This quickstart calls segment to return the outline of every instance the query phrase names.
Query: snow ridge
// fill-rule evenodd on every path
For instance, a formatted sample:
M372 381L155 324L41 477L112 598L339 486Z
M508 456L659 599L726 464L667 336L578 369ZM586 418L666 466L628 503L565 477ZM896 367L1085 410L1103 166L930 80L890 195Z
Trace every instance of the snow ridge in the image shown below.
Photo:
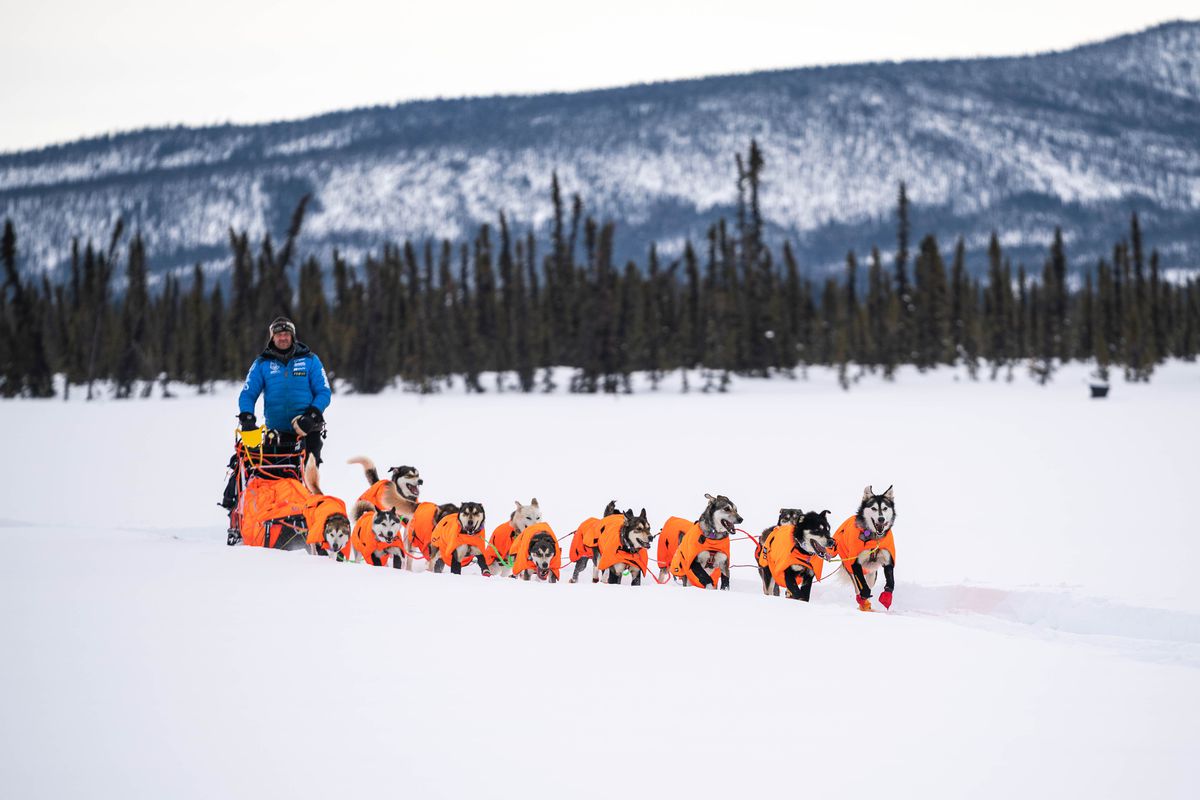
M333 113L304 120L262 125L144 130L0 157L0 214L14 218L27 262L41 268L55 268L67 257L72 233L102 239L119 214L141 231L156 268L227 262L228 228L280 234L297 199L308 191L315 195L301 244L304 251L325 254L335 245L352 254L402 237L462 237L503 210L518 225L543 230L550 216L550 176L556 170L566 192L579 192L592 214L618 221L618 256L640 257L652 239L670 253L736 203L733 155L758 138L767 159L763 204L771 238L791 237L807 266L835 267L849 248L890 247L896 185L907 180L917 234L935 230L944 240L964 234L969 254L981 253L993 228L1016 256L1038 267L1055 224L1062 224L1075 265L1092 265L1124 230L1130 210L1138 210L1166 268L1200 267L1200 83L1200 22L1177 22L1075 50L1028 57L854 65L777 71L566 94L427 101Z

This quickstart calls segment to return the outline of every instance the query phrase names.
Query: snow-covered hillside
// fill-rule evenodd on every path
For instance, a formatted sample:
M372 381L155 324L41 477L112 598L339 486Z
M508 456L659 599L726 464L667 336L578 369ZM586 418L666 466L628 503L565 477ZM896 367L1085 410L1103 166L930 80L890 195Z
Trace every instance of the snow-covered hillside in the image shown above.
M560 536L613 498L652 517L698 514L706 491L732 496L755 534L783 507L830 508L837 522L852 513L864 484L897 486L897 588L891 613L859 614L848 586L834 579L816 586L811 605L760 596L753 570L736 569L730 594L660 586L545 585L482 577L403 573L288 553L225 547L219 495L234 422L236 387L170 401L6 401L0 532L8 556L0 566L1 640L0 788L10 797L645 797L869 794L891 797L1192 797L1200 708L1200 594L1196 592L1192 498L1200 480L1195 412L1200 366L1171 363L1147 386L1115 385L1108 401L1088 401L1081 368L1068 368L1052 385L971 383L946 372L839 390L832 375L815 371L809 381L740 381L730 395L639 394L625 397L336 395L330 410L324 488L351 499L366 486L351 454L421 467L429 500L483 500L495 526L517 500L536 496ZM740 542L733 562L749 563L749 545Z
M1038 270L1055 225L1062 225L1074 264L1092 266L1126 229L1130 210L1138 210L1165 267L1200 268L1200 244L1195 223L1200 193L1200 23L1173 23L1072 51L1019 58L872 64L790 70L556 95L428 101L349 111L281 124L147 130L0 157L0 216L12 216L31 264L50 267L67 257L72 234L104 240L118 214L143 231L153 266L160 268L228 260L228 228L280 234L299 196L314 194L303 245L325 255L335 245L354 256L385 241L432 236L465 237L503 211L520 227L543 226L551 214L550 183L556 169L567 193L579 192L593 214L618 221L617 254L641 257L652 240L670 253L732 207L735 197L733 156L757 137L767 160L763 204L772 240L792 237L806 266L838 265L848 249L891 248L896 184L908 181L917 235L932 230L947 241L964 234L969 254L981 253L993 228L1013 257Z

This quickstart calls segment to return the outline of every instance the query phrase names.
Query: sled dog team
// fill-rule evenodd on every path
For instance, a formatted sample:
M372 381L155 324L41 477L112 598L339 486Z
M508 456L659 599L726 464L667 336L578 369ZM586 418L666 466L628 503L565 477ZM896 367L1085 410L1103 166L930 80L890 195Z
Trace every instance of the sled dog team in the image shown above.
M412 571L414 559L425 559L434 571L458 573L474 561L484 576L507 575L528 581L533 577L553 583L560 579L563 552L553 530L544 520L536 497L528 505L517 501L512 515L485 540L485 510L479 502L436 504L418 499L423 481L415 466L392 467L385 480L368 457L349 460L362 466L369 486L348 515L343 501L321 493L315 462L310 458L304 468L304 482L311 493L308 542L311 553ZM857 512L831 533L827 510L805 512L797 508L781 508L776 526L765 529L757 543L755 556L764 594L809 601L813 583L821 580L825 561L839 561L853 584L859 609L868 611L878 571L884 572L884 588L877 598L886 609L891 607L894 579L895 550L892 529L896 513L892 486L878 495L869 485L864 491ZM671 578L697 588L730 588L730 539L743 519L728 496L706 494L707 504L697 520L669 516L657 535L658 583ZM568 555L574 567L569 583L577 582L589 563L592 583L620 584L626 571L636 587L650 568L648 551L654 538L645 509L622 511L610 500L600 517L587 518L572 532Z

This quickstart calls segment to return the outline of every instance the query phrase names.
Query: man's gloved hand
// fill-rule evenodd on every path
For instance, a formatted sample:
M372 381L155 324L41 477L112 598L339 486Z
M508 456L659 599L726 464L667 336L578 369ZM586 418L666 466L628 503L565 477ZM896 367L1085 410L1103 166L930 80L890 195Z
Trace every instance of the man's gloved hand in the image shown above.
M251 412L243 412L237 415L241 426L241 430L246 431L254 430L258 427L255 414Z
M295 424L305 435L309 435L320 430L324 422L323 415L317 407L310 406L300 415L295 419Z

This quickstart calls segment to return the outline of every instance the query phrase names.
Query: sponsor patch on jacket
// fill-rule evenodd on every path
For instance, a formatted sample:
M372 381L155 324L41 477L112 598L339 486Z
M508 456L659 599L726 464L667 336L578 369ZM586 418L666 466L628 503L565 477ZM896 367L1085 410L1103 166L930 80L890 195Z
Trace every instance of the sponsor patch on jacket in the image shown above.
M307 372L307 364L303 362L299 362L293 366L293 376L306 376Z

